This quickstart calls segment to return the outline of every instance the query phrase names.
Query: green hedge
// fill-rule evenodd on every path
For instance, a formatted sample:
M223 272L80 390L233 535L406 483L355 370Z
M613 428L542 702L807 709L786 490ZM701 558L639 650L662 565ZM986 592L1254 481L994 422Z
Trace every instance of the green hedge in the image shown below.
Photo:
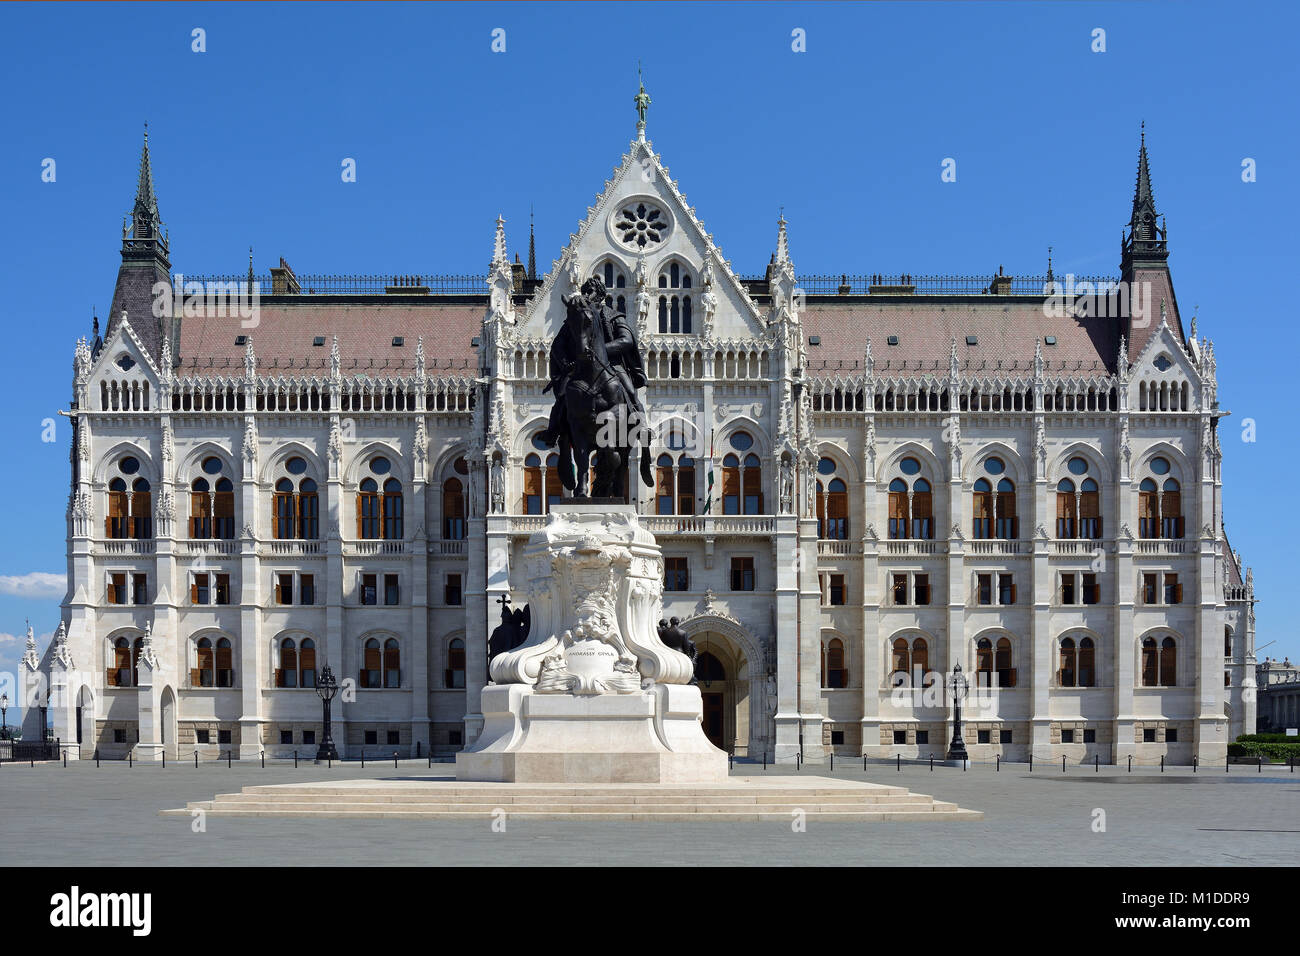
M1270 733L1268 734L1256 734L1240 735L1237 739L1237 743L1287 743L1300 744L1300 738L1280 733Z
M1287 762L1292 759L1300 760L1300 743L1259 743L1250 742L1229 744L1227 749L1230 757L1262 758L1274 762Z

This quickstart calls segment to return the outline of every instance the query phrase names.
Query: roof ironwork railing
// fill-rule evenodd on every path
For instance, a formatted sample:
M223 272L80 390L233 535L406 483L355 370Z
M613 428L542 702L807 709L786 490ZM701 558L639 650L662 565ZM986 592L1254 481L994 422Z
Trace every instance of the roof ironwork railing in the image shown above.
M1035 276L993 276L841 274L837 275L801 275L796 277L796 287L808 295L1004 295L1029 296L1097 294L1118 285L1118 278L1111 276L1075 276L1071 275ZM742 283L765 283L765 276L743 276Z
M294 280L299 291L277 290L276 284L285 285L285 280L276 277L254 275L253 280L260 295L284 294L301 295L374 295L397 294L422 295L480 295L486 298L487 291L486 277L469 275L404 274L400 275L352 275L298 276ZM227 289L231 283L243 284L248 282L248 274L240 275L183 276L185 284L201 282L205 291L210 284L219 284Z

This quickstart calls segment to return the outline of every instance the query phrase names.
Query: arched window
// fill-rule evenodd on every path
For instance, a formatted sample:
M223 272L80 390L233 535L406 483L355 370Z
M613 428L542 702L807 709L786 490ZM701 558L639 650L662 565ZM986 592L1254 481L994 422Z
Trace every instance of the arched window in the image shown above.
M129 528L128 517L129 511L127 487L125 480L119 477L115 477L109 482L108 503L106 514L106 537L112 539L121 539L129 537Z
M132 483L130 535L134 539L148 539L153 537L151 485L145 478L138 478Z
M848 686L848 674L844 661L844 649L843 642L837 638L833 638L824 645L822 673L822 686L830 688L843 688Z
M130 645L127 637L119 637L114 642L112 649L112 659L107 670L107 686L125 687L130 685L130 670L131 666Z
M304 688L314 688L316 684L316 652L314 640L310 638L304 638L301 643L299 659L299 685Z
M976 683L978 687L987 687L992 685L992 676L994 668L993 642L987 638L979 638L976 644Z
M744 458L742 479L744 492L743 513L754 515L763 514L763 499L761 481L761 465L758 456L751 453Z
M1079 501L1079 538L1098 540L1101 536L1102 522L1100 512L1099 486L1097 482L1090 477L1084 479L1081 485Z
M677 506L677 513L681 515L691 515L695 513L696 507L695 476L695 461L691 456L684 454L678 457L678 467L676 479Z
M1148 636L1142 640L1142 687L1177 686L1177 653L1176 642L1172 636L1166 636L1157 643L1156 637Z
M674 513L675 495L675 487L673 461L670 455L662 454L656 459L655 491L656 514L669 515Z
M191 484L191 516L190 537L194 539L208 539L212 537L212 501L209 482L203 478L197 478Z
M295 505L292 480L283 478L276 482L273 498L273 513L272 518L273 536L278 539L293 539L296 535Z
M403 536L403 500L401 484L396 478L389 478L383 484L383 538L390 540L400 540Z
M212 641L208 637L203 637L198 641L196 651L196 660L197 666L191 676L192 685L200 687L214 687L215 658Z
M1061 479L1057 485L1056 538L1061 539L1071 539L1076 537L1077 521L1077 506L1075 486L1070 479Z
M890 539L932 539L934 532L932 487L928 479L919 476L921 465L915 457L905 457L898 464L899 475L893 478L888 487L888 514Z
M628 284L627 276L623 269L612 260L606 260L600 268L593 272L593 276L600 276L607 291L606 304L610 307L616 309L619 313L626 314L626 299L624 291Z
M300 539L315 540L319 538L319 496L317 483L311 477L305 477L299 483L298 508L298 530Z
M998 675L999 687L1016 687L1016 670L1013 666L1011 641L1006 636L998 639L995 650L995 669Z
M359 687L369 689L377 689L383 687L381 673L383 664L380 643L377 638L370 638L365 641L363 648L363 661L359 676Z
M524 485L522 505L522 513L532 515L539 515L543 513L543 484L541 458L537 453L531 453L526 456L524 464Z
M930 671L928 663L928 645L926 639L918 637L913 640L912 649L912 671L926 687L931 683L926 681L926 676Z
M817 513L819 537L826 539L847 539L848 535L847 511L848 507L847 485L840 477L833 477L837 466L833 459L823 456L819 461L817 467L818 474L829 480L824 484L820 479L817 483Z
M308 468L306 460L298 455L286 460L279 468L281 475L275 483L273 496L272 523L273 536L278 539L287 540L293 539L314 540L319 539L319 509L318 486L314 479L305 475Z
M1158 537L1158 496L1156 482L1150 478L1144 478L1139 485L1139 538L1150 539Z
M283 638L279 646L279 666L276 670L275 676L276 686L282 688L294 688L298 686L298 658L296 644L292 638Z
M550 509L561 501L563 487L560 479L558 470L559 458L557 453L552 452L546 456L546 467L544 475L545 501L545 511L550 514ZM589 479L589 484L594 481L594 466Z
M442 496L443 528L442 533L443 538L449 540L464 540L467 534L464 491L462 483L457 477L451 477L443 485Z
M691 287L691 273L674 260L659 276L658 320L660 333L674 333L691 334L693 330L692 299L688 291Z
M444 676L444 686L448 688L457 689L465 687L466 675L465 642L460 638L455 638L448 644L448 664Z
M1060 644L1060 660L1058 672L1058 685L1062 687L1075 687L1077 678L1077 650L1073 638L1065 637Z
M1096 687L1095 650L1093 639L1085 636L1076 643L1073 638L1067 637L1060 642L1060 662L1058 672L1058 685L1062 687Z
M202 470L212 478L197 477L191 484L191 539L233 539L235 535L235 520L233 483L225 473L225 464L213 455L202 461ZM208 484L211 479L216 485Z
M737 454L729 453L723 459L722 491L723 507L723 513L727 515L740 514L740 463Z
M891 685L896 686L908 686L911 669L910 647L906 639L900 637L894 640L892 646L891 675Z
M1014 484L1008 479L1004 478L998 481L996 495L994 499L994 513L996 521L996 537L1003 540L1013 540L1018 538L1018 521L1016 511L1016 500Z
M222 637L217 640L215 660L216 674L216 686L226 688L234 687L233 647L230 639Z
M973 518L972 537L979 539L986 539L991 537L993 514L993 501L992 486L989 480L981 478L974 483L973 506Z
M1078 661L1078 687L1092 687L1096 686L1095 648L1093 638L1084 636L1079 642Z
M361 481L357 497L357 535L359 539L378 539L381 535L379 488L376 479L367 477Z
M1177 650L1175 641L1171 636L1167 636L1161 641L1160 660L1160 678L1161 686L1177 686Z
M383 687L388 688L400 688L400 651L398 641L393 638L388 638L384 643L383 658L384 679Z
M1180 488L1178 481L1172 478L1164 480L1160 504L1161 526L1161 537L1168 539L1180 539L1184 536Z

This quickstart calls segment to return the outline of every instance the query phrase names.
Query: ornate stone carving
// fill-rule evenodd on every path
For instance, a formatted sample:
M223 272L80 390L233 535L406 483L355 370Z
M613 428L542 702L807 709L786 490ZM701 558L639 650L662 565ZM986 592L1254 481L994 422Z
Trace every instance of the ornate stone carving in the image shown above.
M26 632L26 638L25 651L22 660L33 671L39 668L39 656L33 628L28 621Z
M248 416L246 422L243 439L242 456L245 462L252 468L256 468L257 457L258 435L254 417Z
M342 450L342 434L338 418L334 417L331 421L327 452L331 466L337 468L341 460Z
M53 654L54 660L67 669L71 669L75 666L68 643L65 623L61 620L59 626L54 636L54 647Z
M170 464L174 457L174 441L173 430L169 419L165 419L162 423L161 438L161 457L164 465Z
M152 633L152 622L146 622L143 636L141 642L140 660L149 667L152 672L159 669L159 661L153 644Z
M651 534L643 530L629 508L612 512L553 510L546 527L532 536L525 550L524 563L532 620L531 632L524 646L493 658L490 677L498 684L536 684L545 672L548 682L537 690L550 693L571 692L581 695L628 692L630 674L625 667L615 669L626 658L636 662L637 674L652 682L686 685L694 674L690 660L662 644L656 631L662 587L658 549Z
M794 493L794 469L789 456L781 458L780 471L780 508L782 514L790 514L793 503Z
M711 339L714 334L714 318L718 304L718 300L713 288L714 275L711 261L706 257L701 277L703 288L700 299L704 314L701 333L705 339Z

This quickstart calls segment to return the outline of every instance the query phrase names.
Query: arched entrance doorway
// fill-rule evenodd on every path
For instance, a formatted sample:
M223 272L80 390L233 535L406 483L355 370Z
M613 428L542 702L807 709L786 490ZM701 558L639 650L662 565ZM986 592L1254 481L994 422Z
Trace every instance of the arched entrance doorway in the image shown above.
M715 746L730 753L734 747L734 740L730 746L726 736L725 704L726 691L725 686L727 681L725 668L716 655L708 651L700 651L696 659L695 675L701 692L703 708L702 724L705 735Z

